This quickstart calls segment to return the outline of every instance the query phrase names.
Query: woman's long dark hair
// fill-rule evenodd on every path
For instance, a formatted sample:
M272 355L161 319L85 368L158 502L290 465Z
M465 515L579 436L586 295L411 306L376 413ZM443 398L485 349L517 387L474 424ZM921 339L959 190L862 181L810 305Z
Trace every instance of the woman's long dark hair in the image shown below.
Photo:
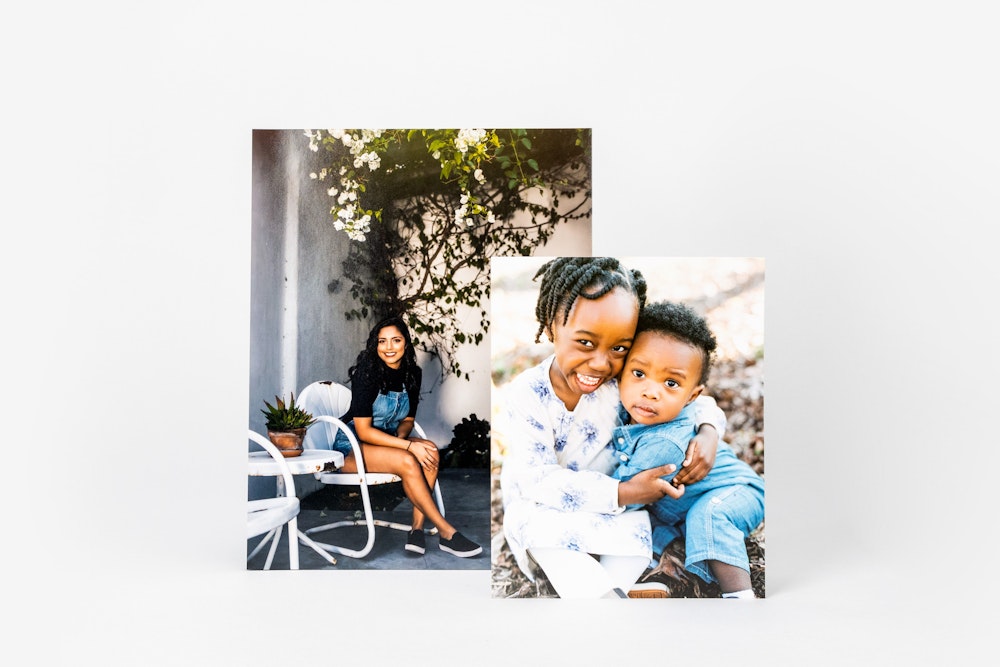
M403 373L403 382L404 388L407 392L419 390L420 372L412 342L409 330L402 318L398 316L391 316L376 324L371 331L368 337L365 349L360 352L354 365L348 370L348 376L352 383L356 378L365 379L379 387L379 392L384 393L388 391L387 385L389 369L379 357L377 352L379 332L386 327L393 326L399 330L405 340L405 349L400 369Z

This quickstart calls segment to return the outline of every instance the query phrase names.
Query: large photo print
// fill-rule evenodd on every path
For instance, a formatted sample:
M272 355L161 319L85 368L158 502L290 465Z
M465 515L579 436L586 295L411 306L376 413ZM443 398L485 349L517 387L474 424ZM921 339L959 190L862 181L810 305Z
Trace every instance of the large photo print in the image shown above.
M254 130L252 137L251 308L249 395L247 569L488 569L490 561L489 508L490 396L489 392L490 258L511 255L590 253L591 167L589 129L394 129Z
M763 411L764 325L764 259L758 258L561 257L495 258L492 264L492 481L493 597L593 598L764 597L764 428Z

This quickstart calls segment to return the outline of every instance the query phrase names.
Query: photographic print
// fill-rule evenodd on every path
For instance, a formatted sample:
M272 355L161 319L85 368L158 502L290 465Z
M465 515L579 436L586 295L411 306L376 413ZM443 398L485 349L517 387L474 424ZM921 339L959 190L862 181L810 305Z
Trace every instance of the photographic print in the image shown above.
M492 263L492 390L491 533L493 541L492 594L499 598L659 598L764 597L764 259L756 258L566 257L495 258Z
M591 252L590 129L354 129L254 130L252 136L251 296L247 569L488 569L490 564L489 499L490 428L489 339L490 259L497 256Z

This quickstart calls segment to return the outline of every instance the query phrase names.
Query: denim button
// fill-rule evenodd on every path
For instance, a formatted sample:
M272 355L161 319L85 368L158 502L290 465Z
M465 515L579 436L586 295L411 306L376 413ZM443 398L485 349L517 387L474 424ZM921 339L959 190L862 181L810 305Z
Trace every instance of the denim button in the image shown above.
M620 460L624 462L628 461L628 456L625 454L623 453L619 455Z
M619 437L618 439L618 443L620 444L624 444L625 440L623 437Z

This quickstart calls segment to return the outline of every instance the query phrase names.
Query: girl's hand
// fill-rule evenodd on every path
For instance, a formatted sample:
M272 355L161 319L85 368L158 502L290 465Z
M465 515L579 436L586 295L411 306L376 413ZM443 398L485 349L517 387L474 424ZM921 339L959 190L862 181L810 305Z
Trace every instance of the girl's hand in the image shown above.
M635 504L648 504L656 502L666 496L676 499L682 496L684 492L683 485L675 486L660 477L667 476L677 468L673 463L640 472L627 481L619 483L618 492L618 501L620 506Z
M680 471L672 480L673 485L692 484L703 479L710 472L716 457L719 438L716 429L709 424L704 424L699 427L697 435L691 440L687 449L685 460Z
M415 437L408 437L407 439L411 443L407 450L417 459L423 469L430 470L435 470L438 468L440 456L439 451L435 444L431 441Z

